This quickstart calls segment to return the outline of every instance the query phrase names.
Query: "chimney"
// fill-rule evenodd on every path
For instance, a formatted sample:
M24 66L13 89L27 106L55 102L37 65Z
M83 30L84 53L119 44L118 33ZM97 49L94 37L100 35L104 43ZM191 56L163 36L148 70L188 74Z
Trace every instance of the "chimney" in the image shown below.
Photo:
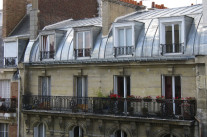
M103 36L104 36L108 35L109 31L110 28L112 24L116 18L130 13L134 12L138 10L145 9L145 7L143 6L139 6L138 3L133 0L102 0L102 22L103 32Z
M30 12L30 39L36 39L38 31L38 10L39 12L38 7L38 0L31 0L32 6L32 8Z
M25 15L26 14L27 0L3 0L3 32L2 36L5 37L7 37L12 31L15 27L21 20Z
M155 2L152 2L152 4L151 8L155 8Z
M203 8L203 23L204 27L207 27L207 0L202 0Z

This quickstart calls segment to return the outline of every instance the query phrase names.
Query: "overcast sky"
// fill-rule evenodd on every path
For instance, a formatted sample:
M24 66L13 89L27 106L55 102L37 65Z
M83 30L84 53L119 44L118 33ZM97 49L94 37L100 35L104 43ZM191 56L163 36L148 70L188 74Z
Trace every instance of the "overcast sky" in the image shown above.
M171 8L176 7L189 6L193 3L194 4L198 4L202 3L202 0L142 0L143 1L143 5L147 6L149 9L151 6L152 1L156 2L154 3L161 5L159 4L164 4L166 7ZM4 0L0 0L0 9L2 9L3 2L2 1ZM136 0L139 1L140 1L140 0Z

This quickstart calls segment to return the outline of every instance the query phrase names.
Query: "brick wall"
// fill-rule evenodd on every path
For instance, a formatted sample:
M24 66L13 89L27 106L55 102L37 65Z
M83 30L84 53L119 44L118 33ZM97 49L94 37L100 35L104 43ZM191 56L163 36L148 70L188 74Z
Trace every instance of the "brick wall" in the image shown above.
M39 0L38 4L39 12L38 19L39 17L39 29L41 29L45 26L51 24L64 20L71 18L76 19L90 18L98 16L98 4L97 0L60 0L62 1L56 0Z
M26 8L27 0L3 0L3 37L9 36L8 35L20 21L25 15L26 13Z
M17 137L17 125L15 124L11 124L13 125L9 125L9 137Z

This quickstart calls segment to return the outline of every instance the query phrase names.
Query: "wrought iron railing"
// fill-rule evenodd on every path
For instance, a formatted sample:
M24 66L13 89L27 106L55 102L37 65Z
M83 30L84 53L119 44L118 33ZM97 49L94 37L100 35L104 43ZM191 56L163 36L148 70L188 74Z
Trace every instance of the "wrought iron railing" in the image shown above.
M162 50L162 54L171 53L184 53L184 43L174 43L172 44L161 44Z
M134 50L134 46L120 46L118 47L114 47L114 56L125 55L133 55Z
M45 59L54 59L54 51L40 51L40 60Z
M17 103L16 102L16 98L0 98L0 113L15 113L16 111Z
M171 118L178 119L193 119L196 114L196 100L174 100L170 99L156 100L133 99L123 98L108 98L88 97L80 98L76 97L62 96L48 96L28 95L23 95L23 110L32 110L36 111L38 110L57 111L76 113L82 113L80 112L89 113L104 115L117 115L124 116L145 117L166 118L173 119Z
M82 49L74 49L74 53L75 57L90 57L91 55L91 48L84 48Z
M7 67L16 67L17 65L17 57L5 57L4 60L4 66Z

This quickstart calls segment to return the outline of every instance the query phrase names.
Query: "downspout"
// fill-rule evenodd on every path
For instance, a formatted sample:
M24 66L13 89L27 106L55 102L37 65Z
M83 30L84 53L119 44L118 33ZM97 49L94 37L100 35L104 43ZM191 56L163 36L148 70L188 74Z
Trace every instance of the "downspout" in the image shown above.
M17 116L18 114L17 121L17 125L18 123L17 130L17 137L20 137L19 132L20 134L19 130L20 132L20 85L21 79L20 75L20 71L19 69L18 80L18 110L17 114L18 112Z

